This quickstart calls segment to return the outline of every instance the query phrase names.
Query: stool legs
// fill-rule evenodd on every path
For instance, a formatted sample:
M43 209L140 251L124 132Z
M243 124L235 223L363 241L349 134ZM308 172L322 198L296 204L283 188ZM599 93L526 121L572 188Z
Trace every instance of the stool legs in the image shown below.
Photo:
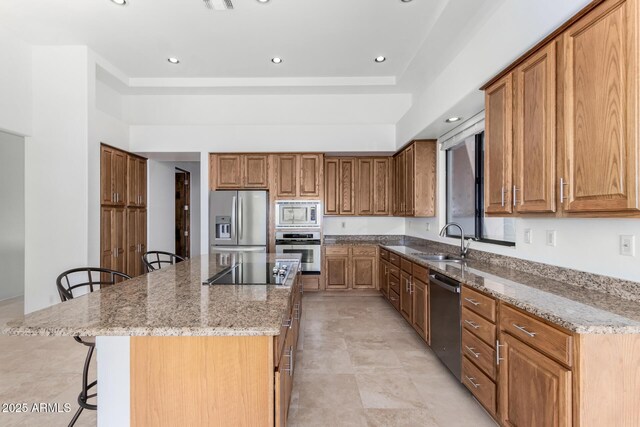
M97 386L97 380L90 383L88 383L88 378L89 370L95 347L94 343L89 344L82 341L78 341L89 347L88 350L84 365L82 379L82 389L78 397L78 401L79 407L69 424L69 427L73 427L84 409L97 410L97 405L87 403L89 399L97 396L97 393L89 394L89 392L92 388Z

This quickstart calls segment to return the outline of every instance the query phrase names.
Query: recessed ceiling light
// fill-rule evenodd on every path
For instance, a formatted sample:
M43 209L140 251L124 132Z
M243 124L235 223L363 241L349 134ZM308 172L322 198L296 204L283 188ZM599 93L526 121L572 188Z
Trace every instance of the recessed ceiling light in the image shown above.
M173 64L178 64L180 62L178 58L172 57L170 57L166 60L169 60L167 61Z
M382 56L379 56L374 59L374 61L377 63L381 63L385 61L386 61L386 57Z
M121 6L123 6L127 4L127 0L110 0L115 4Z
M275 57L271 59L271 63L272 62L275 64L279 64L283 62L282 58L278 57Z
M401 2L403 2L407 3L413 1L411 0L401 0Z
M269 0L256 0L260 3L265 3L269 2Z
M445 120L446 123L451 123L459 121L463 118L460 117L450 117Z

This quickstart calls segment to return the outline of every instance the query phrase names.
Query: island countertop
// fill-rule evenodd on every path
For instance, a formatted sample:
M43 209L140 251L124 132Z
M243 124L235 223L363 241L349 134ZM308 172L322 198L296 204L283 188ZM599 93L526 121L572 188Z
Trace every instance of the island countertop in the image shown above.
M283 317L287 309L296 275L299 267L299 255L258 253L218 253L194 258L126 281L29 314L19 321L9 322L0 332L7 335L78 336L275 336L280 334ZM290 273L284 285L202 285L204 281L233 264L240 256L243 262L262 263L274 262L281 259L296 260L295 267Z

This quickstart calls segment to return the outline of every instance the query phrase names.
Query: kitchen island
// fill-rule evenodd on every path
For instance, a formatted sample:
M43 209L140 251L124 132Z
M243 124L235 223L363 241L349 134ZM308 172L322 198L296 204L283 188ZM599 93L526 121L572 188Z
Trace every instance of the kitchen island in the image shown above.
M249 425L284 425L291 393L295 355L302 307L299 280L299 256L251 253L215 253L183 262L27 315L20 322L10 323L1 332L13 335L73 336L95 336L98 356L98 426ZM202 285L206 281L238 264L246 267L247 276L255 277L255 284L234 284ZM288 275L281 285L263 284L270 277L273 264L286 260L292 261Z

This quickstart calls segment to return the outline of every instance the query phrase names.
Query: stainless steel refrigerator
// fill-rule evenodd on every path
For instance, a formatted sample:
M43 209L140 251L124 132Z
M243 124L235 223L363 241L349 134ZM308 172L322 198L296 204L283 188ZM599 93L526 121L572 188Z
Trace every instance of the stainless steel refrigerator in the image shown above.
M267 252L268 206L268 193L264 191L211 191L209 205L210 243L211 251L248 251Z

